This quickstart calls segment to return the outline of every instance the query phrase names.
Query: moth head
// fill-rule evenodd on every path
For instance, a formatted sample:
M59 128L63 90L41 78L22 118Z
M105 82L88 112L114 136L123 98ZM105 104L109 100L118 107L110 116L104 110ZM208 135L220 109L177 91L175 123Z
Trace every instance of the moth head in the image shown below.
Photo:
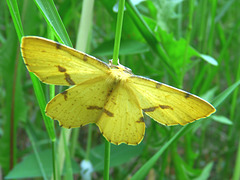
M109 65L111 69L118 69L124 71L126 73L133 74L131 69L122 65L119 63L119 58L118 61L118 65L114 65L112 62L112 58L110 61L109 59Z

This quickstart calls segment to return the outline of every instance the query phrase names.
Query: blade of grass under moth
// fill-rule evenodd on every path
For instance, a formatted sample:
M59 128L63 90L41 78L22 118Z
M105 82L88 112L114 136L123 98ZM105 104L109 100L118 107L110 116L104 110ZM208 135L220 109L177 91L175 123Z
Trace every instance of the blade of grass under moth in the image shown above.
M43 164L41 158L40 158L38 150L36 145L35 140L32 134L31 129L30 130L28 124L25 128L29 138L32 145L32 146L34 153L35 156L38 164L39 166L39 168L42 174L44 180L47 180L48 179L45 171L43 167Z
M32 73L30 73L30 76L33 84L35 95L36 93L37 100L39 104L42 115L47 129L49 135L51 139L51 140L55 140L55 132L54 130L52 121L45 115L45 107L46 103L45 96L44 96L42 88L39 81L36 76ZM12 16L16 31L18 32L18 37L21 43L21 38L24 36L23 31L22 25L21 24L19 12L17 4L15 0L7 0L8 5L10 10L11 16Z
M144 179L150 170L152 168L159 158L168 147L175 142L176 142L176 140L182 136L188 131L193 128L194 124L188 124L179 130L170 140L166 142L158 152L153 156L133 175L131 179L134 180Z
M55 140L55 131L53 126L53 122L45 115L45 107L46 103L42 88L39 81L36 76L32 73L30 73L30 76L32 81L35 94L39 105L42 116L44 120L45 125L49 136L52 142L56 141ZM14 0L7 0L7 3L13 20L14 24L18 37L18 38L21 43L21 39L24 35L23 29L17 2ZM14 164L12 163L10 162L10 164ZM43 174L44 176L44 173Z

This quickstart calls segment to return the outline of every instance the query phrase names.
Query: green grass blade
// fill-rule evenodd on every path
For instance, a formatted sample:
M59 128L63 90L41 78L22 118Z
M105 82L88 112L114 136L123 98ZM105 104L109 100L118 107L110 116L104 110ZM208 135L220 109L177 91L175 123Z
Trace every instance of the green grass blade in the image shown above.
M120 47L121 37L122 32L122 28L124 12L125 0L120 0L119 2L118 11L117 22L115 34L114 48L113 55L113 59L112 63L115 65L119 64L118 63L118 59Z
M71 47L72 47L72 44L66 30L54 4L53 0L35 0L35 2L45 19L48 24L52 29L58 41L62 43Z
M34 91L36 95L40 108L45 124L49 135L52 140L55 140L55 132L53 127L53 123L45 114L45 107L46 103L42 88L39 81L33 73L30 73L30 76L33 83ZM11 0L8 0L8 3L11 15L13 19L16 31L17 31L18 37L20 40L21 43L21 39L24 34L23 33L23 28L22 28L20 15L19 13L17 4L15 0L9 1Z
M229 96L240 84L240 80L236 82L220 94L214 99L212 104L216 107L217 107L222 103L223 103L225 99L229 97Z
M203 169L201 175L194 179L195 180L208 180L210 177L211 171L213 167L214 163L212 162L208 163Z
M31 131L28 126L25 128L29 138L31 142L34 153L39 166L39 168L42 174L44 180L47 180L48 179L44 169L43 166L42 161L41 163L41 158L40 158L38 150L36 146L35 140L33 136Z
M150 159L134 174L131 179L134 180L138 180L143 179L145 178L147 174L157 161L159 158L167 149L171 145L175 142L176 142L176 140L182 136L193 127L194 124L188 124L182 128L167 142L161 148L154 156Z
M68 147L69 142L68 144L69 139L67 139L65 135L66 133L63 134L64 150L66 156L65 160L66 158L65 167L66 171L65 178L67 180L73 180L73 172L71 164L71 159ZM62 129L64 132L68 130L66 129Z
M18 37L20 43L21 41L21 37L22 37L24 33L23 34L23 29L22 27L20 15L17 2L16 0L6 0L6 1L8 5L9 10L11 14L15 27Z
M240 142L239 140L238 145L237 157L235 161L235 165L233 175L233 180L239 180L240 178Z

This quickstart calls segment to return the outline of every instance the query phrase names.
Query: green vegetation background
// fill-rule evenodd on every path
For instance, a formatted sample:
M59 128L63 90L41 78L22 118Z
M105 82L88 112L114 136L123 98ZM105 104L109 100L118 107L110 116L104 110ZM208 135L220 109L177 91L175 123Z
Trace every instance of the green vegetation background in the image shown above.
M233 179L238 180L240 176L240 147L239 139L240 133L239 108L239 97L240 53L239 49L240 41L240 15L239 10L240 2L236 0L192 0L186 1L148 0L140 3L135 6L127 1L124 17L120 54L119 59L122 64L132 69L133 73L154 79L161 82L183 89L200 96L212 103L218 111L209 118L200 120L185 126L165 127L146 117L146 132L143 142L136 147L124 145L117 146L111 145L110 179L152 179ZM50 38L66 44L76 46L79 29L79 22L82 15L83 5L82 1L72 0L45 1L41 0L25 1L6 0L0 2L0 149L0 174L7 179L31 178L36 179L50 179L52 172L52 152L54 152L58 176L62 175L67 179L81 179L79 164L84 159L89 159L94 168L91 179L103 179L104 149L104 139L95 125L83 127L70 132L59 127L57 122L54 122L55 132L51 132L51 124L45 125L50 121L41 115L42 105L49 100L49 87L40 83L31 75L31 79L23 63L20 51L20 40L22 35L33 35ZM117 13L113 11L116 1L101 0L95 1L91 19L87 19L92 23L87 40L86 52L101 59L106 62L112 58L116 24ZM33 84L38 84L43 90L44 97L37 99L33 89ZM61 92L63 88L56 87L56 93ZM89 137L89 129L93 130ZM92 11L86 7L85 11Z

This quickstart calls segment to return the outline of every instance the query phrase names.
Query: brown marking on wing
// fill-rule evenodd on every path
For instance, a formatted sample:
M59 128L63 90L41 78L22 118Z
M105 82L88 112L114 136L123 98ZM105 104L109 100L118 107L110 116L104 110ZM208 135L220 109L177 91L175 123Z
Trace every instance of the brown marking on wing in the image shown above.
M138 121L135 122L139 123L143 123L144 122L144 118L142 117L140 117Z
M64 97L65 102L67 99L67 91L64 91L61 93Z
M88 106L87 109L92 110L102 110L104 108L97 106Z
M60 43L56 42L55 42L57 50L58 49L60 49L62 45Z
M65 73L65 80L71 85L75 85L75 83L71 78L69 74Z
M184 97L187 98L191 96L191 94L187 92L186 92Z
M169 109L173 110L174 109L170 106L166 105L158 105L160 106L155 106L143 109L141 109L145 112L152 112L156 110L156 109L160 107L162 109Z
M108 91L107 96L108 98L110 96L113 90L113 87Z
M58 71L61 72L66 72L66 69L63 67L59 65L56 67L58 67Z
M162 109L169 109L173 110L174 109L170 106L166 105L160 105L158 106Z
M88 55L86 54L84 54L83 59L85 61L89 60L88 59Z
M104 113L110 117L113 117L115 115L113 113L109 111L104 108L103 111Z
M156 83L156 88L159 89L160 88L162 84L160 83Z
M145 112L152 112L157 108L159 107L157 106L153 106L155 107L151 107L143 109L141 109Z

